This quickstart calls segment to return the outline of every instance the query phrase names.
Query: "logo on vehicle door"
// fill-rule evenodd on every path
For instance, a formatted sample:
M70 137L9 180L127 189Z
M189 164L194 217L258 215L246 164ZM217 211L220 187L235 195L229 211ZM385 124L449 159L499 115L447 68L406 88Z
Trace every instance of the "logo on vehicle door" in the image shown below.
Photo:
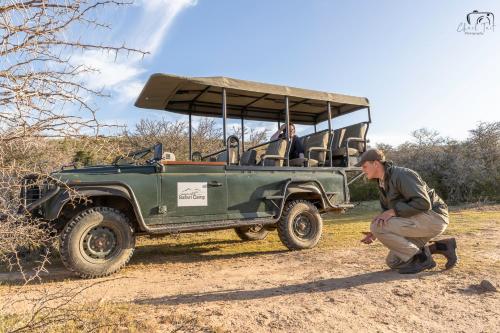
M178 182L177 185L177 207L200 206L207 206L207 182Z

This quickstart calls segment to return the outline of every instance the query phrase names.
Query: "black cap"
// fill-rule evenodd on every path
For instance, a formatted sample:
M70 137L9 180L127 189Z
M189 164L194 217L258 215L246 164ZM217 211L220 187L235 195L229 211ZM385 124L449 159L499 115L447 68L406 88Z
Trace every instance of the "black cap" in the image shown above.
M364 162L369 161L378 161L383 162L385 161L385 157L384 153L380 150L376 149L369 149L362 154L359 161L355 166L358 167L362 166Z

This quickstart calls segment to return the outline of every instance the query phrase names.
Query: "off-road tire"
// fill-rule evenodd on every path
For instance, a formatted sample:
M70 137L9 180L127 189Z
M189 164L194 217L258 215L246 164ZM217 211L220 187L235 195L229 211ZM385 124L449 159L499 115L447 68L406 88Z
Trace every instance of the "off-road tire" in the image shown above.
M64 228L60 236L60 253L62 261L67 268L83 278L94 278L107 276L116 272L126 265L133 254L135 247L135 235L127 217L123 213L116 209L107 207L92 207L80 212L69 221ZM96 242L91 237L97 232L105 233L108 238L101 238L109 241L113 245L108 256L101 259L91 247ZM101 240L97 237L97 241Z
M278 223L278 234L281 241L289 250L294 250L309 249L315 247L321 238L323 222L317 208L311 202L304 200L295 200L286 203L281 217Z
M253 226L250 226L238 227L234 229L236 233L241 240L247 241L251 241L262 240L266 238L269 233L269 230L265 229L266 228L262 225L257 225Z

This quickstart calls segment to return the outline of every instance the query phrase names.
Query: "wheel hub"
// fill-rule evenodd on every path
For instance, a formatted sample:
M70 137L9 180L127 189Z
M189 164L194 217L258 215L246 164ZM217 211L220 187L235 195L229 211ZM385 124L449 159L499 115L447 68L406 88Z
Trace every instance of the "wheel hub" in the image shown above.
M312 229L312 224L308 216L304 215L305 214L301 214L297 216L296 216L293 222L293 230L295 235L301 238L305 238L311 233Z
M83 245L85 253L92 258L97 259L106 259L110 257L113 253L117 243L116 236L113 230L107 227L98 226L90 230L84 238Z

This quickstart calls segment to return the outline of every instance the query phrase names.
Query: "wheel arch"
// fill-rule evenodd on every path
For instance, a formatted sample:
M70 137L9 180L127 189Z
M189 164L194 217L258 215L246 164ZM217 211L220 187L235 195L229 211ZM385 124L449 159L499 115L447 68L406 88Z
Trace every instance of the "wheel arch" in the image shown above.
M99 206L104 206L117 209L126 214L135 231L142 231L141 225L139 221L140 217L138 214L139 208L134 199L126 188L119 186L93 186L89 187L74 188L77 192L77 198L70 198L69 194L65 191L57 196L53 202L56 203L49 206L47 211L46 218L55 222L56 230L61 230L65 225L74 215L87 208Z
M313 203L318 209L323 210L327 207L321 191L314 183L292 183L287 189L284 200L286 202L300 199L309 201Z

